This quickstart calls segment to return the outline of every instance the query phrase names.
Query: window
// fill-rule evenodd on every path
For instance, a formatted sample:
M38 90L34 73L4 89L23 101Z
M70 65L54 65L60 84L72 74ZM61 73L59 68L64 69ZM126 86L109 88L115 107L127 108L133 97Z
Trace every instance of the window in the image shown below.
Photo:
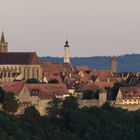
M32 95L30 96L38 96L38 95L40 91L40 89L32 89L30 94Z

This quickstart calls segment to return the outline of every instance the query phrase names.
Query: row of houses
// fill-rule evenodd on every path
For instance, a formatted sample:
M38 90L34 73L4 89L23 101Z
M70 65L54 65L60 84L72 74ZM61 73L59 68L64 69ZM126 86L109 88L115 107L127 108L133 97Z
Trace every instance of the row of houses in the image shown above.
M109 88L113 87L114 83L124 81L131 75L139 76L140 73L118 73L117 68L117 59L114 55L111 60L111 65L110 69L106 70L98 70L94 69L92 70L87 66L78 66L72 67L70 60L70 47L67 40L65 43L64 48L64 63L62 64L51 62L41 62L39 58L35 52L8 52L8 42L5 41L4 33L2 33L0 44L0 82L6 92L10 91L14 92L16 97L19 102L23 107L27 105L35 105L43 115L46 104L53 97L64 98L70 94L77 95L82 93L84 88L87 89L91 89L97 87L102 91L99 97L99 102L104 103L107 99L107 92L101 89ZM139 87L133 87L123 88L123 87L119 89L115 104L118 105L132 105L136 104L139 105L139 101L140 93ZM48 83L46 84L30 84L24 83L28 79L32 78L36 79L41 82ZM55 84L48 84L50 80L55 80L59 81ZM15 82L19 80L21 82Z

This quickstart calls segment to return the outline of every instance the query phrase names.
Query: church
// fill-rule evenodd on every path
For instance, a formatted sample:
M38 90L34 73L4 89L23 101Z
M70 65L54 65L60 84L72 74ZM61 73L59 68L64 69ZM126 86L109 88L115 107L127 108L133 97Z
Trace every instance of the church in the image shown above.
M41 66L38 58L36 52L8 52L8 42L6 42L3 31L2 33L0 43L0 82L9 82L22 80L25 81L28 79L33 78L37 78L35 79L41 80L42 76Z

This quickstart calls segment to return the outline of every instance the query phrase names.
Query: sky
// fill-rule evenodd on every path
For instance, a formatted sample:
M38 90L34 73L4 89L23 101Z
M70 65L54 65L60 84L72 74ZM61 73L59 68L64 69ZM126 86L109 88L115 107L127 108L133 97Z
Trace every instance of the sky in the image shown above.
M120 55L128 53L140 53L140 0L0 0L0 30L5 32L5 37L9 44L9 51L32 52L36 51L39 56L63 56L65 39L69 41L71 52L71 56L77 56L75 57L86 56L95 56Z

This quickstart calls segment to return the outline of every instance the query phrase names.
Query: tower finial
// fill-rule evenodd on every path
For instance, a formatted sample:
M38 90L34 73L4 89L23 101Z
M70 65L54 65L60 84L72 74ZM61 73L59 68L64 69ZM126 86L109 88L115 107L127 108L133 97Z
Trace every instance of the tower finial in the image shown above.
M4 32L2 31L1 39L1 43L5 43L5 41Z
M67 39L65 42L65 46L63 47L69 47L69 44Z
M66 40L65 44L68 45L68 40Z

